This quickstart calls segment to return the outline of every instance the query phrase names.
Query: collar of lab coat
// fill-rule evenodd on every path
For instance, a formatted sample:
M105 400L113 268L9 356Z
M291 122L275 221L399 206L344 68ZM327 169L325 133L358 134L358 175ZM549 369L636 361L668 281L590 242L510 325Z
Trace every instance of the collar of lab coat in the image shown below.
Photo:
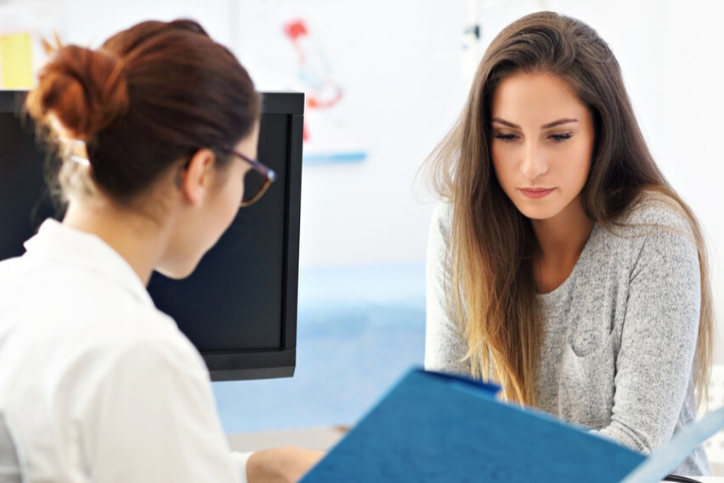
M88 269L96 272L105 278L112 279L124 289L128 291L143 303L153 306L153 302L146 288L130 265L114 250L97 236L77 230L62 224L55 220L49 218L41 226L37 235L24 243L28 256L48 258L58 262L70 264Z

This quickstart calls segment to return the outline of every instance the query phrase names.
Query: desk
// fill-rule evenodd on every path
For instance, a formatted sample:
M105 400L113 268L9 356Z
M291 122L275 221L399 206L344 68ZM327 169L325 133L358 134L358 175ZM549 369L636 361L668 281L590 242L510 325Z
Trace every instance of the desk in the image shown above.
M231 450L241 452L247 452L283 446L291 446L320 451L327 451L337 443L344 436L344 431L333 428L319 427L313 428L279 430L229 434L228 438Z
M233 451L246 452L284 446L293 446L313 450L327 451L343 437L345 431L335 428L320 427L316 428L295 429L272 431L264 431L232 434L228 435L230 446ZM717 477L699 477L694 479L702 483L724 483L724 476ZM721 474L724 467L714 467L715 472Z

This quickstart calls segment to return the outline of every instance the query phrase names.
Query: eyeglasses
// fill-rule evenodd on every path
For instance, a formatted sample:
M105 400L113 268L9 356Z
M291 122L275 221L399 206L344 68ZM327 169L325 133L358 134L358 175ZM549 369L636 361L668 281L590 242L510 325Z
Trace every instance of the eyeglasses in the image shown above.
M230 153L240 159L248 163L252 168L245 174L244 181L244 190L242 199L240 203L240 207L248 207L260 199L265 193L271 184L276 178L276 173L270 168L258 161L250 158L232 149Z

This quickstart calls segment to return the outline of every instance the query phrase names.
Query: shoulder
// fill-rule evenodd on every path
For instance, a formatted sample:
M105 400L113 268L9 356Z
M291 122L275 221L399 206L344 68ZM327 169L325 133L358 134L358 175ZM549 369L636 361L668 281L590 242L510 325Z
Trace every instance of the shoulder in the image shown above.
M451 203L438 203L434 210L431 220L428 242L428 264L436 261L445 260L449 253L449 249L451 238L453 211Z
M125 358L140 348L157 348L161 355L170 356L175 360L194 367L203 366L203 361L197 351L171 318L157 309L153 304L121 286L115 281L90 270L80 270L71 266L48 262L38 263L31 257L24 257L0 263L0 289L5 295L0 301L0 313L5 331L32 342L27 357L36 359L40 367L44 364L41 354L47 351L63 355L54 362L69 368L85 364L89 367L96 364L108 368L112 361Z
M169 336L156 333L151 333L136 338L128 337L121 341L116 342L106 339L95 341L106 350L109 356L107 362L110 373L122 371L138 374L149 373L156 377L162 376L173 377L184 377L191 376L197 380L208 381L208 372L201 356L192 344L181 333Z
M430 235L431 241L444 244L445 245L449 245L452 234L454 210L452 203L446 202L440 202L435 208L432 215L430 229Z
M59 370L78 372L77 381L93 382L141 379L146 380L153 379L158 387L161 379L202 383L208 382L208 370L198 350L178 328L172 319L153 308L141 307L129 311L119 305L111 308L118 309L117 315L82 314L83 319L67 327L68 336L58 335L56 339L65 356L59 362Z
M666 195L652 191L644 191L622 215L608 223L603 224L602 236L601 241L611 249L617 252L627 252L636 259L643 253L651 255L657 251L663 254L671 252L683 253L696 256L699 246L695 230L695 220L689 217L687 211L674 199Z
M436 228L440 231L449 232L452 223L453 213L453 207L451 203L447 202L439 202L433 211L432 220L432 227Z
M0 261L0 284L6 283L10 286L12 286L13 280L22 274L27 268L28 262L27 257L19 256L20 257L11 258Z
M609 235L610 242L630 253L632 277L642 271L656 272L662 277L667 277L674 273L681 279L695 286L699 277L699 243L696 236L694 223L682 206L674 199L658 192L645 191L623 217L617 220L612 228L613 236Z
M79 350L79 356L93 358L93 354L100 353L107 355L108 363L113 365L126 364L135 360L150 362L155 360L154 366L166 366L194 372L205 371L205 365L198 351L178 327L173 319L152 306L138 303L129 296L126 300L121 299L109 304L105 311L101 312L92 308L83 314L77 325L86 335Z
M615 222L624 229L626 234L639 235L649 235L663 232L678 233L683 237L693 240L694 234L691 222L682 206L674 199L664 194L653 191L644 191L624 215Z

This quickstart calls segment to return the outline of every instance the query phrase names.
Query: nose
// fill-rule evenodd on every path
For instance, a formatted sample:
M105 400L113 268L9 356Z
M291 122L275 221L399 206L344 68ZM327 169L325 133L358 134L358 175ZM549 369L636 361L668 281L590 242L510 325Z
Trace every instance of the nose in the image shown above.
M520 168L521 173L528 179L532 181L544 174L548 171L548 164L543 150L539 147L537 142L531 141L526 144L521 163Z

